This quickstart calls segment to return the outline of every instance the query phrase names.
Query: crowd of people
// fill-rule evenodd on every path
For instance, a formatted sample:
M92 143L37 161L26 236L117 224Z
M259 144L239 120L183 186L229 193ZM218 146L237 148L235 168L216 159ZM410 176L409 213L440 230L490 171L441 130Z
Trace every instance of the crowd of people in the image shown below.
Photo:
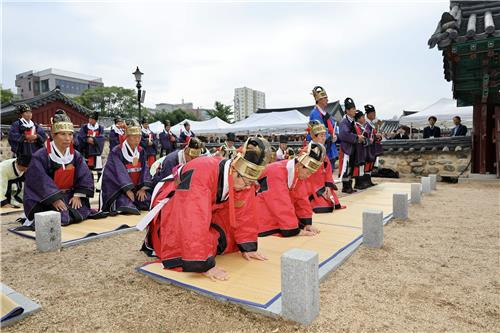
M266 260L265 254L258 252L258 237L275 236L287 237L316 235L320 232L312 223L312 213L330 213L343 208L336 193L338 189L334 180L335 162L339 159L339 176L342 182L342 191L349 194L374 185L370 174L380 153L382 136L374 124L376 112L372 105L365 105L364 112L358 111L352 98L345 99L346 115L338 125L326 110L328 102L326 91L318 86L312 91L316 104L312 111L301 149L297 151L288 147L289 137L279 136L279 147L275 150L268 140L260 135L248 137L238 149L235 145L236 135L229 132L224 143L210 152L186 122L179 136L172 134L169 122L158 136L152 132L146 119L141 120L116 118L109 136L110 150L104 166L101 159L105 140L103 127L98 124L98 113L91 113L88 122L75 135L73 123L64 110L58 110L52 119L49 136L31 120L31 110L26 106L19 107L20 119L13 124L9 136L16 157L5 164L12 172L2 172L2 177L8 177L8 182L19 184L24 179L22 202L25 215L22 228L34 229L34 215L39 212L54 210L61 212L61 225L77 223L89 218L96 219L119 214L139 215L143 211L155 210L142 224L149 227L142 249L149 255L158 257L167 269L204 273L212 279L226 280L228 273L216 265L215 256L240 251L244 259ZM91 207L90 200L95 195L95 182L92 171L96 173L100 189L98 209ZM10 196L2 201L2 206L10 205L10 199L15 197L12 190Z
M441 128L435 125L437 121L437 117L433 116L429 116L428 121L429 125L424 128L422 133L423 135L423 139L427 139L438 138L442 137ZM406 140L410 139L409 133L411 129L405 126L401 126L396 130L391 133L384 133L384 139L391 140ZM467 127L461 124L461 116L454 116L452 120L453 120L454 126L449 133L449 137L466 136L467 134Z

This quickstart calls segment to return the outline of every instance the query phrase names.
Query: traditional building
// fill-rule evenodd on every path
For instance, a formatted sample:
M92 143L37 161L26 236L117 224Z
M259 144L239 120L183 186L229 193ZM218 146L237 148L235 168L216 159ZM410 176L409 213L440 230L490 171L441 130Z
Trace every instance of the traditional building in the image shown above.
M42 94L32 98L14 101L2 105L0 114L2 125L9 125L19 118L16 108L18 104L27 104L31 107L33 115L33 121L42 125L43 126L49 126L51 117L55 114L57 109L63 109L71 119L75 126L79 126L88 122L88 115L91 111L65 95L58 89L55 89L47 93Z
M444 78L453 83L453 96L457 101L458 106L473 106L473 154L472 172L481 174L492 173L500 177L500 165L499 161L500 147L498 140L500 129L500 1L450 1L450 11L443 13L435 31L427 43L431 49L437 46L443 55Z

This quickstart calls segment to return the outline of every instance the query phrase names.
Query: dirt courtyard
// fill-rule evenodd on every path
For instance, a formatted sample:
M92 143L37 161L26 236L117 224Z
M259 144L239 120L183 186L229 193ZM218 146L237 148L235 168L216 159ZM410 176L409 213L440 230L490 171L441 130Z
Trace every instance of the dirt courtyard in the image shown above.
M361 247L320 285L320 316L308 327L250 312L235 305L219 302L178 287L160 283L136 272L134 268L149 260L139 250L144 232L133 232L96 240L51 253L37 253L34 241L17 236L7 231L15 218L2 216L1 233L1 281L42 305L42 310L1 331L10 332L209 332L377 332L431 332L442 331L465 332L500 332L499 262L500 254L499 230L500 222L500 182L452 184L438 183L438 190L424 197L421 205L410 205L408 221L393 220L384 229L384 248L375 250Z

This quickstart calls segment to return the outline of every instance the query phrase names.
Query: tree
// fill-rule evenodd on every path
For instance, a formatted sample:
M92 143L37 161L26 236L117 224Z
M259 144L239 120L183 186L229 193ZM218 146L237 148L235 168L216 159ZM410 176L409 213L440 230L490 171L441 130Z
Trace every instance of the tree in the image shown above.
M217 117L226 122L231 123L232 121L232 106L230 105L225 105L222 103L218 101L216 101L214 106L215 110L207 110L207 114L212 118L213 118Z
M108 116L110 117L118 115L125 117L138 117L138 113L137 92L134 90L116 86L109 87L98 87L86 90L81 95L74 98L76 102L92 110L99 111L101 116ZM148 114L146 108L140 112L145 116Z
M14 98L14 93L9 89L1 89L1 104L8 103L6 102L11 102Z
M152 115L153 121L161 121L163 124L166 120L170 120L171 125L175 125L181 122L182 120L187 119L193 120L197 121L198 119L196 115L190 112L187 112L181 109L177 109L171 112L161 111L156 112Z

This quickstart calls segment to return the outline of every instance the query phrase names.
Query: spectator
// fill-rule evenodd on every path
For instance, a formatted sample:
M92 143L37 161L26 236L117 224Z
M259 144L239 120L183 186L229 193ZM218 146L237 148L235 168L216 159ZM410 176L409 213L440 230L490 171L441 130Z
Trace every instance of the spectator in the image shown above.
M409 138L409 137L403 127L399 128L397 132L392 138L394 140L402 140L400 139L408 140Z
M461 124L461 119L459 116L455 116L454 118L453 116L453 121L455 125L455 126L452 130L451 135L452 137L457 136L465 136L467 133L467 127Z
M435 126L434 126L437 120L436 116L431 116L428 118L429 126L425 127L423 131L423 137L424 139L429 138L437 138L441 137L441 132L439 127Z

